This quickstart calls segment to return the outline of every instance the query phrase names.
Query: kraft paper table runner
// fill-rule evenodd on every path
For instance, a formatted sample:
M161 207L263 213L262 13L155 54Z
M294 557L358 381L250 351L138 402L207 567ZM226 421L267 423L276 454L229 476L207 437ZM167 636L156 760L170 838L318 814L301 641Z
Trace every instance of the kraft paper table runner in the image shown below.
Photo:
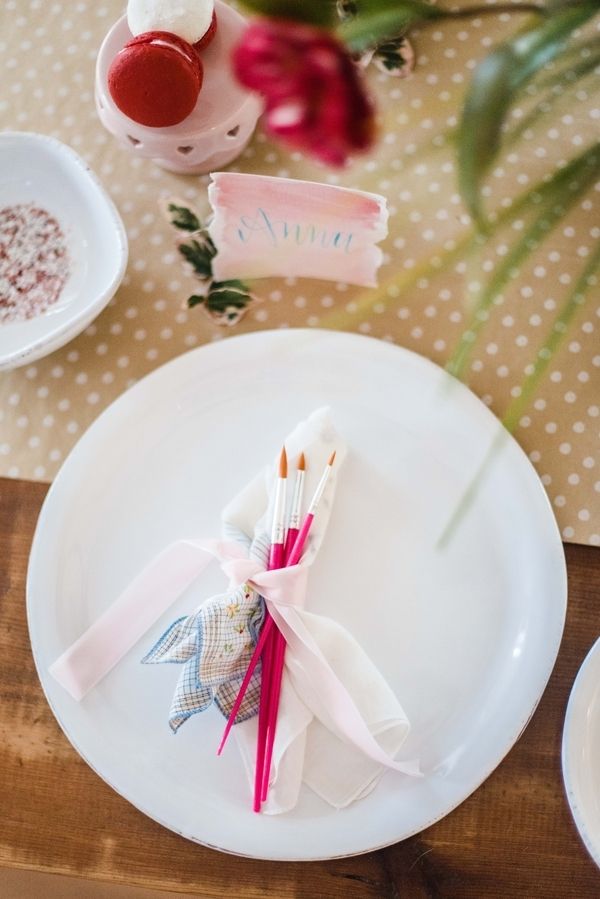
M31 365L0 375L0 475L50 481L73 445L98 414L132 383L187 349L235 334L263 328L294 327L337 327L397 342L444 365L464 328L469 293L505 254L519 224L502 229L483 256L466 260L460 254L441 271L435 265L470 232L469 220L457 192L453 148L448 136L456 124L461 98L474 66L501 36L517 29L505 16L434 26L414 38L418 64L412 77L402 81L371 68L369 78L380 109L381 135L374 152L337 174L270 143L259 130L233 170L338 183L386 195L391 215L378 291L316 281L275 279L260 283L261 301L233 328L218 327L199 309L187 310L185 303L196 283L182 262L161 206L166 198L179 197L207 215L207 177L174 176L120 148L98 122L93 99L94 62L102 37L124 8L121 2L21 3L9 0L0 11L0 64L3 74L0 128L48 133L72 146L102 179L124 219L130 243L130 261L123 285L109 306L83 334L55 353ZM565 540L600 545L600 461L598 450L600 423L600 290L594 286L515 435L538 470L552 502ZM507 288L474 348L469 375L470 386L499 416L508 407L567 293L573 286L599 230L598 192L585 195ZM490 176L491 203L506 208L511 198L533 185L550 166L589 146L597 133L599 112L594 103L591 80L579 90L577 106L557 96L552 113L541 117ZM525 118L525 107L513 110L513 123Z

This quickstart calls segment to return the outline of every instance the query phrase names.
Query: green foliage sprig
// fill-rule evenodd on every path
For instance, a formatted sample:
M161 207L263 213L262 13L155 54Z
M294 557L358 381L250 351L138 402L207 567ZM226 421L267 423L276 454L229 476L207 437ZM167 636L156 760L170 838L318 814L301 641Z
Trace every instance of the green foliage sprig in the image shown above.
M190 266L203 288L198 292L191 295L187 301L188 308L202 306L210 317L221 324L231 325L236 323L255 299L248 285L237 279L218 281L213 279L213 261L217 250L207 229L197 214L189 207L180 202L169 201L166 205L166 211L170 223L177 231L186 233L185 239L178 239L177 248L180 255Z
M487 227L481 201L481 189L484 179L500 149L502 127L512 103L522 89L541 68L555 59L561 52L572 33L598 12L598 0L557 7L551 15L545 15L541 20L527 26L516 35L501 44L487 56L477 68L466 96L457 138L459 185L465 204L481 228Z
M487 177L498 158L544 116L551 115L559 100L571 96L576 100L580 83L597 74L600 63L600 38L585 32L600 15L600 0L551 0L449 8L442 0L437 5L419 0L327 0L244 0L256 13L293 19L333 30L355 56L410 36L413 29L423 29L434 23L507 13L519 18L520 30L494 48L475 69L466 93L457 130L439 136L435 147L455 143L459 189L473 226L451 249L441 249L413 270L396 276L386 289L397 297L421 277L429 277L462 258L471 259L484 250L498 231L522 215L525 224L474 298L466 327L448 363L450 373L465 379L472 349L506 286L518 276L531 256L587 191L600 179L600 143L563 160L556 171L547 172L538 185L513 198L509 208L486 209L483 200ZM439 541L445 544L468 508L508 433L514 431L591 289L599 289L600 245L597 241L529 367L519 391L506 409L498 435ZM511 108L534 86L543 95L515 127L508 128ZM358 299L358 314L369 311L375 302L385 306L389 298L383 290ZM343 327L346 314L335 309L323 324L330 327Z
M535 212L524 233L514 241L504 261L493 272L475 299L469 322L447 367L456 377L465 377L468 360L475 340L489 318L492 307L506 285L516 277L528 258L600 175L600 150L598 145L565 162L562 168L546 176L538 187L514 199L510 210L484 210L483 191L488 173L504 149L516 141L541 116L547 114L564 90L576 91L580 80L594 73L600 63L600 38L587 38L576 44L573 39L578 30L600 15L600 0L537 0L453 8L420 0L303 0L302 5L291 0L243 0L246 6L263 15L297 20L333 30L354 55L408 35L416 27L421 29L443 20L456 20L509 13L516 17L528 16L525 25L512 37L502 42L476 67L465 96L459 125L453 134L442 136L443 143L452 138L456 147L459 189L477 232L462 239L453 250L439 254L438 271L462 254L470 255L483 247L499 228L521 212ZM540 74L538 87L548 93L513 130L506 127L511 107ZM417 273L395 279L400 290L409 286ZM371 296L357 305L364 310L383 297ZM552 62L560 64L558 70L546 74L545 69ZM534 379L542 376L542 367L534 365ZM330 317L332 323L341 324L335 311ZM434 268L428 261L424 268Z

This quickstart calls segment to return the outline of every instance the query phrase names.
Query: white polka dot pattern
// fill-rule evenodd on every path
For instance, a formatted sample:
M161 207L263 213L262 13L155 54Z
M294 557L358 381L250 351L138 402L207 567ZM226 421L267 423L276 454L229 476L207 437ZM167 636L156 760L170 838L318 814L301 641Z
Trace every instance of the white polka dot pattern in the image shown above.
M380 109L381 133L377 150L342 173L329 171L271 144L260 131L232 169L286 177L302 177L384 193L390 206L390 228L378 291L366 291L339 283L282 280L269 283L260 301L236 327L222 330L197 309L187 310L185 300L196 284L180 262L169 227L160 212L161 197L179 196L207 213L206 178L173 176L119 148L99 124L92 99L95 55L110 24L122 14L123 2L82 0L76 3L4 2L0 34L1 128L42 131L66 142L85 158L107 186L125 221L130 244L130 262L122 288L99 318L68 346L30 366L0 375L0 475L51 480L75 442L99 413L124 390L160 364L193 347L240 332L289 326L336 327L371 335L409 348L445 364L469 317L468 305L485 279L493 273L527 223L526 212L503 225L489 245L468 256L462 251L470 225L457 190L450 131L456 126L461 97L473 68L495 41L518 25L491 17L432 28L414 36L417 64L412 78L400 81L373 68L368 75ZM533 402L523 413L516 436L540 474L566 540L600 545L600 352L600 292L595 285L580 311ZM498 415L517 397L541 343L599 236L599 189L581 196L553 234L545 240L498 297L475 342L469 364L469 384ZM518 194L595 140L600 114L593 92L597 82L592 71L573 96L559 82L542 101L549 107L534 114L542 99L531 91L512 112L508 127L521 133L490 173L486 203L506 215Z

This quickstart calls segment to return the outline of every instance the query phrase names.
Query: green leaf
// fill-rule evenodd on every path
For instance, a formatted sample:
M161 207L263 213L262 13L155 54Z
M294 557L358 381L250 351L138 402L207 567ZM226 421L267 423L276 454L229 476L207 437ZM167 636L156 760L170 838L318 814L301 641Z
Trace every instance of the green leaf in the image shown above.
M389 0L357 0L356 4L357 12L356 16L343 22L336 32L353 53L361 53L381 43L403 35L412 27L424 22L437 20L449 16L449 12L420 0L398 0L392 4Z
M574 288L567 298L550 331L539 350L531 371L521 386L521 393L510 404L503 418L502 423L489 449L437 541L437 546L440 550L447 545L470 508L499 453L505 444L509 432L513 433L519 423L523 413L533 398L541 382L549 364L558 349L574 318L584 302L587 291L598 284L597 273L600 269L600 246L598 246L578 279Z
M371 288L355 298L352 313L348 313L344 308L334 310L320 318L320 327L338 330L347 330L352 320L365 317L371 314L375 301L386 308L403 293L412 289L421 278L432 278L462 259L469 259L474 252L480 251L482 243L482 235L471 226L456 242L450 250L440 244L431 248L433 253L409 270L394 275L374 293ZM494 231L499 230L521 215L526 215L532 206L546 201L555 188L554 178L550 182L544 177L517 197L509 207L499 209L494 224ZM580 159L566 166L566 174L573 175L579 166ZM452 358L456 359L458 347Z
M192 232L198 231L202 229L202 224L194 212L190 208L177 205L173 203L168 203L167 210L170 214L170 221L173 226L181 230Z
M211 286L206 299L206 309L217 321L231 325L236 323L242 316L254 298L245 284L237 280L214 282Z
M221 313L226 312L228 308L243 309L251 302L252 297L247 288L243 284L241 290L236 286L242 283L238 281L215 282L211 287L207 296L206 301L207 308L215 312Z
M447 370L456 377L461 377L464 372L477 336L487 319L487 313L502 290L518 273L519 268L581 195L600 175L600 143L581 154L566 167L557 172L540 193L543 205L539 212L498 266L482 291L467 327L454 353L447 366Z
M180 253L188 263L190 263L198 277L203 280L209 279L212 275L212 260L214 253L211 247L205 242L201 242L198 240L192 240L188 243L183 243L179 245L178 249Z
M337 5L337 13L341 20L346 20L354 17L357 12L357 0L338 0Z
M475 71L466 99L458 134L459 185L464 200L471 214L481 227L485 226L480 196L481 184L500 146L501 129L509 107L521 87L546 64L556 57L574 30L583 24L598 12L598 0L589 0L579 4L573 4L556 9L548 18L528 27L501 45L481 62Z
M192 308L205 303L206 297L202 295L196 295L194 294L189 297L187 301L188 308Z
M212 281L211 290L223 290L225 289L238 291L242 293L249 293L249 288L243 281L236 279L229 279L231 280L219 281Z
M597 65L597 56L600 49L600 34L596 37L573 43L563 51L558 60L562 67L546 74L537 81L537 88L553 87L558 83L570 80L570 72L574 75L573 81L581 73L585 74L589 70L590 62L592 66Z
M541 101L534 106L519 122L506 133L503 139L504 148L507 148L522 136L524 132L533 127L541 118L553 114L557 114L553 108L557 105L572 104L577 101L572 95L572 91L583 87L582 83L590 76L596 77L596 69L600 66L600 51L595 56L590 53L590 57L568 67L555 74L552 80L548 79L538 82L538 89L550 88L543 94ZM570 96L568 89L572 89Z
M318 26L327 27L335 23L337 19L335 0L290 0L242 0L242 5L252 12L268 17L290 19Z
M512 401L502 420L505 428L512 433L518 425L524 411L532 399L547 368L559 347L576 314L584 303L587 291L598 284L596 274L600 268L600 243L595 250L555 319L551 329L539 350L531 371L522 384L520 395Z
M397 38L394 40L388 41L378 46L375 52L375 57L380 59L385 69L391 72L397 72L402 70L406 66L406 61L403 55L403 49L406 45L405 38Z

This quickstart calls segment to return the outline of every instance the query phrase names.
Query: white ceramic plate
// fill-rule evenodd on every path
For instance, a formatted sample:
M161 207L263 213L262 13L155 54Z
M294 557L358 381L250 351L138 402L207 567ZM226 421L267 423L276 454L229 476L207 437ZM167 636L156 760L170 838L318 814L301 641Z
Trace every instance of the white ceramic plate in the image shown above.
M574 820L583 841L594 861L600 868L600 639L598 639L583 662L573 686L567 709L563 734L562 753L563 776L568 799Z
M275 859L313 859L354 854L395 842L428 826L460 803L491 773L523 731L544 689L560 644L566 605L566 578L561 541L545 493L530 463L514 441L509 439L447 551L437 551L436 540L496 434L499 423L472 393L424 358L385 343L356 335L308 330L280 330L229 339L186 354L158 370L122 396L89 429L65 463L44 504L33 545L28 578L28 611L31 640L40 678L57 719L76 749L113 788L157 821L191 839L238 854ZM297 421L322 404L330 404L336 424L349 446L326 542L311 573L310 603L353 631L395 689L414 727L402 755L420 758L426 775L421 781L387 772L372 795L336 813L306 789L294 813L273 817L255 815L235 744L220 759L214 754L224 722L214 709L196 717L174 738L166 719L179 669L141 666L139 660L172 620L224 586L218 570L205 575L97 688L78 705L48 674L48 666L90 625L149 559L176 537L216 535L221 507L269 460Z
M126 234L117 210L100 183L84 161L69 147L55 139L41 134L21 132L5 132L0 135L0 207L32 202L45 209L56 218L65 234L70 260L70 275L57 302L40 315L27 321L0 323L0 370L8 369L31 362L59 348L83 330L100 312L115 293L124 275L128 254Z

